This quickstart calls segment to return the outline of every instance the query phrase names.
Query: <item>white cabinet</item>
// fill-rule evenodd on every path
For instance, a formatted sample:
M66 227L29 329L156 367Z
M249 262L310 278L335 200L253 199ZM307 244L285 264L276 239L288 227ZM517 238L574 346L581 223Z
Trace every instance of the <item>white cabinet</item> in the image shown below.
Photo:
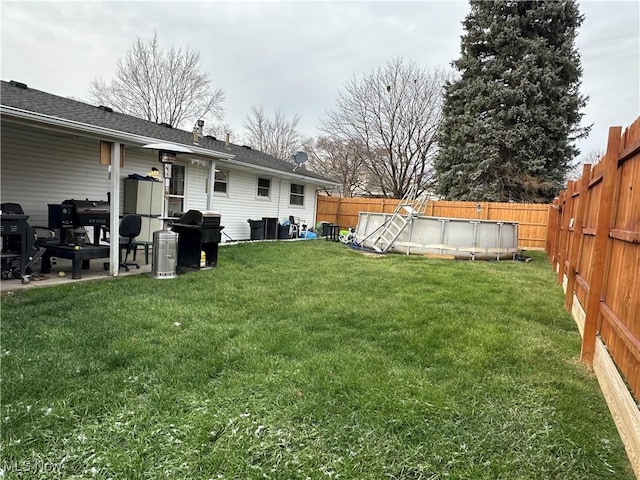
M128 178L125 180L124 213L138 214L142 216L142 228L137 240L151 242L153 241L153 232L162 229L161 221L159 218L162 214L164 199L164 190L162 182L132 179Z
M153 242L153 232L160 230L162 230L162 221L157 217L150 217L142 216L142 222L141 233L136 239L139 241Z
M164 191L162 182L150 181L131 179L125 179L124 213L136 213L141 215L158 216L162 215L162 211L164 198Z

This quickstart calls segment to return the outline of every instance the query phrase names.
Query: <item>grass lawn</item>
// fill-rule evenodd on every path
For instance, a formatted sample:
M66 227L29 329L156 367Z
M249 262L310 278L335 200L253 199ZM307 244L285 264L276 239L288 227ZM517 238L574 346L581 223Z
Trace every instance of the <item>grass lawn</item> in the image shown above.
M562 306L562 292L544 255L534 254L534 262L461 262L392 255L377 257L363 255L343 245L321 241L246 244L222 247L218 269L185 274L169 281L140 276L22 291L2 298L1 383L2 466L5 478L220 479L272 478L277 479L633 479L633 473L594 376L579 365L579 332Z

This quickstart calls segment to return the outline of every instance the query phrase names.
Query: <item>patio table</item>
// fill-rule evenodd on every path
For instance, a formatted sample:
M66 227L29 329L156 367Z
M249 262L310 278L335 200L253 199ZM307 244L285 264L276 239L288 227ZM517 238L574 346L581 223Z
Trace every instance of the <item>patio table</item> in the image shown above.
M89 269L89 260L99 258L108 258L110 255L110 246L90 245L82 246L77 249L74 246L62 244L46 245L46 251L42 258L41 273L50 273L51 269L51 257L58 257L72 260L72 279L81 279L81 269Z

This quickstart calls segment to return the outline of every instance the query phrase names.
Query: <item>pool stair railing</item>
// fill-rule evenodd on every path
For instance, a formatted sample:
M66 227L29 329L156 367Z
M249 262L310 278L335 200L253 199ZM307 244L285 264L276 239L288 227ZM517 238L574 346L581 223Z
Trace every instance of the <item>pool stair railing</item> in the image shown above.
M428 199L427 195L417 196L417 186L413 185L397 205L391 217L369 235L360 242L361 245L368 246L379 253L385 253L391 249L397 239L411 222L415 218L424 214L424 209Z

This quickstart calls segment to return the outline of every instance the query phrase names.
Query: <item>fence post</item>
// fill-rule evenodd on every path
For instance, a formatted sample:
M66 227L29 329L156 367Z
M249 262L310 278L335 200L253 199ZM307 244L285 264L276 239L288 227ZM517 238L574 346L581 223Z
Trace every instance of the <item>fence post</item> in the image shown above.
M558 197L555 197L552 204L548 208L547 228L546 251L549 261L553 266L555 257L555 236L557 227L557 223L559 214L558 201Z
M569 235L569 229L572 195L575 182L569 182L568 187L561 195L561 199L563 203L561 222L561 229L558 250L558 262L557 283L562 284L566 266L565 265L565 261L567 257L567 251Z
M573 294L576 277L576 267L578 258L582 248L582 228L584 220L586 203L589 186L590 173L591 165L586 163L583 167L582 175L578 183L577 192L578 190L577 204L574 208L573 215L573 239L568 256L569 263L567 269L567 288L565 294L565 309L571 313L573 302Z
M620 153L621 143L621 127L610 127L608 137L607 150L603 160L604 166L599 202L593 253L591 261L591 275L588 294L583 338L581 352L581 361L588 366L592 366L595 344L596 330L599 316L603 282L605 274L605 265L609 243L609 235L615 204L614 196L616 187L617 175L617 165Z
M553 268L554 272L557 272L558 264L558 259L560 247L560 243L561 225L562 220L563 208L562 197L559 197L558 202L558 213L554 240L553 241L555 245L554 254L554 259Z
M341 220L341 197L340 195L337 199L336 206L335 223L339 225L342 225Z
M556 272L557 268L559 251L562 215L563 208L562 201L562 196L563 192L561 192L558 198L557 207L557 212L556 229L555 227L553 242L554 246L553 253L553 271Z

